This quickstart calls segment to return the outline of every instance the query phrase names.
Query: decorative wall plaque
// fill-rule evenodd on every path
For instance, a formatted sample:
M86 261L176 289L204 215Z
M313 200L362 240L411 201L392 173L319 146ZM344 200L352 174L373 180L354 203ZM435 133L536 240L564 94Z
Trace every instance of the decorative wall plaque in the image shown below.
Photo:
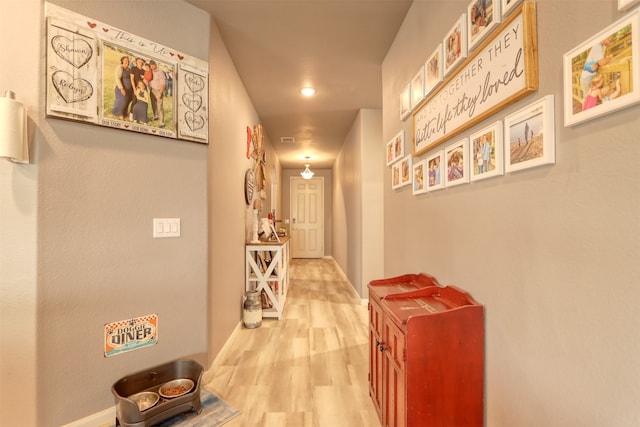
M413 115L413 154L417 156L441 144L447 140L538 89L537 33L536 26L536 3L527 1L485 40L433 93L426 98Z

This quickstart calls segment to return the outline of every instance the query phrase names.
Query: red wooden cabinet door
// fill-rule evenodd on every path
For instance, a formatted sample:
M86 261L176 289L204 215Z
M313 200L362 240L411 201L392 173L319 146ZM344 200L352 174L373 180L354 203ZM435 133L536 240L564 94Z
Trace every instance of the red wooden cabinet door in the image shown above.
M389 320L385 320L383 327L383 341L381 353L384 353L383 366L383 423L385 427L406 427L406 395L405 362L404 358L405 352L405 336L404 332Z
M380 350L380 345L382 341L382 330L383 314L379 305L375 300L371 300L369 306L369 330L370 334L369 369L369 379L370 393L379 416L382 417L382 408L383 358L384 356Z

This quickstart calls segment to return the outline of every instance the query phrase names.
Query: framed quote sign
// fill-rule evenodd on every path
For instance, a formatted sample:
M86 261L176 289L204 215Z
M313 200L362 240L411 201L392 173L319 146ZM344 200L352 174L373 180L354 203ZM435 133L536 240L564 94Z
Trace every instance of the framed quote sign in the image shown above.
M519 9L502 23L459 67L455 69L439 87L426 98L413 114L413 155L419 155L441 144L456 135L538 89L537 28L535 2L527 1L522 4Z

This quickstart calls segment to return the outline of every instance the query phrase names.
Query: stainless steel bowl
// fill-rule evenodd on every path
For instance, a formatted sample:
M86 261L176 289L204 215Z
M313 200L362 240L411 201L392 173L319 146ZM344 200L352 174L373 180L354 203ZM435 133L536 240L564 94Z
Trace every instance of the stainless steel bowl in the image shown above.
M191 391L194 387L194 383L191 379L185 378L180 379L176 379L168 382L162 385L159 389L159 394L164 398L170 399L178 397L183 395Z
M159 399L159 395L154 392L145 391L147 392L143 392L137 393L128 397L129 399L133 401L138 405L139 411L144 411L154 406L158 403Z

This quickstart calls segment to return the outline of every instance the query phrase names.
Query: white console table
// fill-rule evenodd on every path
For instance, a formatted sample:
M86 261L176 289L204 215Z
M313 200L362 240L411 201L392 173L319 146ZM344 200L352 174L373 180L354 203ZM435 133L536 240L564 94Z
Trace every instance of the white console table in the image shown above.
M245 263L246 267L245 282L245 291L256 290L260 291L263 305L263 318L267 317L281 319L289 283L289 237L280 237L280 242L272 241L246 244Z

